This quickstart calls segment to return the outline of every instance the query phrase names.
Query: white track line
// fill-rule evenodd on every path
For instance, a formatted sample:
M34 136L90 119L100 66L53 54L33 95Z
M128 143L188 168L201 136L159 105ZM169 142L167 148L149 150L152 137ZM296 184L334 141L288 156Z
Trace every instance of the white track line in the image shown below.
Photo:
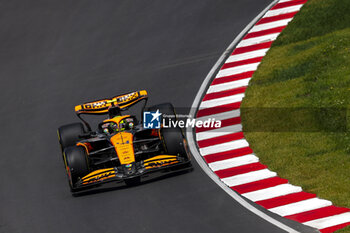
M249 82L251 78L247 78L245 79L244 79L228 82L220 84L215 85L211 85L208 90L206 94L213 93L228 90L240 87L248 86Z
M239 139L241 140L237 140L220 144L214 145L199 149L202 156L204 156L210 154L222 152L232 150L241 148L250 146L249 145L248 142L244 139Z
M276 186L251 192L249 192L242 195L254 202L268 199L293 193L300 192L302 191L302 188L298 186L296 186L289 184L282 184Z
M322 229L338 225L345 223L350 222L350 212L346 212L341 214L323 218L305 222L303 224L320 229Z
M293 203L273 208L269 209L269 211L271 211L277 214L282 216L286 216L300 213L320 208L332 205L332 202L331 202L327 200L316 198L312 198L310 199L309 199Z
M278 9L269 11L268 11L263 18L275 16L294 12L301 10L299 9L304 5L302 4L294 6Z
M237 46L238 47L242 47L249 46L257 44L264 43L268 42L273 41L278 37L280 33L275 33L266 35L263 36L255 37L247 39L242 40Z
M220 78L232 75L234 75L242 73L251 71L255 71L260 63L261 62L256 62L258 63L255 63L244 65L239 66L225 69L219 71L216 77L216 78Z
M261 170L255 171L247 173L234 176L221 179L225 184L231 187L231 186L235 186L239 185L253 182L277 176L276 172L273 172L267 169L263 169Z
M229 159L218 161L211 163L208 164L210 168L214 171L217 171L230 168L236 167L248 164L255 163L259 161L259 158L252 154L248 154L248 155L241 156Z
M239 93L241 94L237 94L229 96L213 99L211 100L203 101L200 106L199 109L203 109L213 107L217 107L223 105L232 103L241 102L244 97L245 94L243 93Z
M238 108L237 110L233 110L217 114L210 115L197 118L196 119L196 120L205 121L209 119L210 118L214 120L222 120L229 119L237 117L241 116L240 115L240 111Z
M252 28L249 32L249 33L254 32L270 29L282 26L286 26L293 18L289 18L289 19L278 20L278 21L262 24L257 25Z
M255 51L243 53L235 55L231 55L226 61L225 64L238 61L241 61L254 58L261 57L265 56L267 51L270 49L260 49Z
M237 132L241 132L242 130L242 125L240 124L235 124L237 125L232 125L225 127L220 128L206 131L198 133L196 133L196 137L197 141L199 141L212 138L221 136Z

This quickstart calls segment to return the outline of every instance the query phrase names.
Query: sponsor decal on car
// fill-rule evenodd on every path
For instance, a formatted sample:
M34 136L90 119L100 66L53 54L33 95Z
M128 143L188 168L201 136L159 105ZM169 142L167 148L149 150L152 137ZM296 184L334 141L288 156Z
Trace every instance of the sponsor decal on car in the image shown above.
M92 172L86 176L82 178L83 184L88 184L105 180L106 179L112 178L116 176L116 174L115 170L109 169L99 169L101 170L97 170L93 172Z
M118 103L121 103L130 101L138 97L138 93L137 92L133 92L133 93L128 94L120 97L117 99Z
M159 155L161 156L156 156L152 158L148 159L144 161L144 165L146 169L156 168L158 167L167 166L173 164L179 163L179 161L176 156L172 155Z

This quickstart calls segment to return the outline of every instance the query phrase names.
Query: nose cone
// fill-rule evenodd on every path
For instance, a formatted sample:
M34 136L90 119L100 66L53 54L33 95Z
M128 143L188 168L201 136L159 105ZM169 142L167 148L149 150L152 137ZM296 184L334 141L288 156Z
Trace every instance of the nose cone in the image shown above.
M135 162L135 158L133 144L133 137L132 133L125 132L122 132L118 133L112 137L111 138L111 142L115 148L118 157L121 164L122 165L128 165Z

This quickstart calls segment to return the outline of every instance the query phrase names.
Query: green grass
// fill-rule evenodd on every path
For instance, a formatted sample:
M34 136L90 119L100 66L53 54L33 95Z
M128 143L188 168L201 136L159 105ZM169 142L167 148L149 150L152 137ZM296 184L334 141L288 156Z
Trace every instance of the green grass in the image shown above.
M309 0L295 18L282 33L262 62L250 83L244 100L242 104L242 118L245 135L254 151L264 164L268 165L270 169L277 172L281 177L289 179L292 184L301 186L308 192L315 193L321 198L330 200L336 205L350 208L350 107L350 0ZM349 226L338 232L350 232Z

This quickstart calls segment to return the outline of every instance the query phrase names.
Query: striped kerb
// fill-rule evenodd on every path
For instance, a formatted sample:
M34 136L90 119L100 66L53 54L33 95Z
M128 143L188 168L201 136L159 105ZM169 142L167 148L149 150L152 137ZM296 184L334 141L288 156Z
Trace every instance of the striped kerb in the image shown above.
M288 180L279 178L275 172L269 170L266 165L261 164L258 157L254 154L243 134L240 116L240 106L245 94L246 89L252 76L257 69L260 63L273 42L306 2L308 0L281 0L270 9L249 31L237 45L232 54L228 57L212 82L200 104L196 118L202 120L210 119L221 120L221 127L196 128L196 139L200 153L210 168L225 184L238 193L272 212L284 217L318 229L322 232L333 232L350 224L350 209L333 206L330 201L318 198L315 194L303 192L301 187L289 184Z

